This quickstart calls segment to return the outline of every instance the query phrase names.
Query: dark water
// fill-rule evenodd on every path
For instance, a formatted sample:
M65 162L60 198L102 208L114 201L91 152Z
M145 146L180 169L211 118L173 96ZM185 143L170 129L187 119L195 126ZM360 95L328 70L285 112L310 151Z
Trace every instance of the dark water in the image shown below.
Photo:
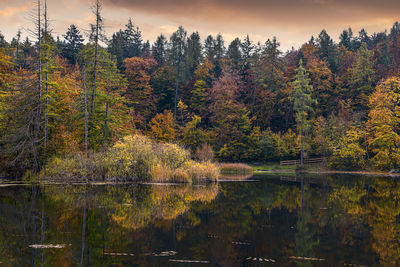
M316 177L272 176L256 176L254 182L225 182L210 186L140 185L104 185L12 186L0 187L0 266L253 266L400 266L400 184L396 178L341 176Z

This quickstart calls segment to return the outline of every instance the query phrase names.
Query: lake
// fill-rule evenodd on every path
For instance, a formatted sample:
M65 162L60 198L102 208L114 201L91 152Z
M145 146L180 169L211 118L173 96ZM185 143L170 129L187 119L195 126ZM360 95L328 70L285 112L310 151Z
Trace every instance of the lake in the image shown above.
M205 186L138 184L110 185L1 185L0 190L0 258L1 266L400 266L400 185L398 178L345 175L318 176L270 175L255 175L248 181L227 181Z

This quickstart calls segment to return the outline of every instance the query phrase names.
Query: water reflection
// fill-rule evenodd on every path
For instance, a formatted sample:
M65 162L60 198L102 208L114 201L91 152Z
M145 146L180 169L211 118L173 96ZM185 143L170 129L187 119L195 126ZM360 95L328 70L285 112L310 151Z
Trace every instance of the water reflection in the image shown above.
M347 264L364 265L398 266L400 262L399 216L400 184L396 179L389 178L338 176L321 177L297 176L260 176L252 178L255 182L228 182L210 186L117 185L89 186L13 186L0 188L0 229L0 262L8 266L182 266L182 261L189 260L188 266L253 266L259 265L336 266Z

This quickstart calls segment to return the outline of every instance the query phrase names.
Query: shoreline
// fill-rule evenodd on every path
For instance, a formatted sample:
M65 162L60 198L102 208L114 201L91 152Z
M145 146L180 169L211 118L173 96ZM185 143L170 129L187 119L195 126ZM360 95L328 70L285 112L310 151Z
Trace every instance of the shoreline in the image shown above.
M254 174L261 174L265 173L276 174L296 174L300 173L307 174L341 174L350 175L354 174L356 175L375 176L396 177L400 177L400 173L394 173L375 171L352 171L330 170L320 170L322 171L310 170L296 171L295 169L291 169L281 170L277 169L279 170L256 170L255 169Z

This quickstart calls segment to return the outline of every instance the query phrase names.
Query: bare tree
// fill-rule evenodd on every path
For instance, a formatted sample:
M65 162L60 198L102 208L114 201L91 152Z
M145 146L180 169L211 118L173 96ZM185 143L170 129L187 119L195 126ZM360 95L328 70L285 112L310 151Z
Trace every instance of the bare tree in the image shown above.
M101 5L99 0L96 0L96 4L92 7L92 11L96 18L96 21L94 25L92 23L91 27L91 31L90 38L94 43L94 52L93 73L93 81L92 86L91 101L90 112L91 114L94 110L95 102L96 82L97 77L96 76L97 72L98 52L99 40L100 40L103 27L103 20L100 13L101 9Z
M45 157L46 159L46 154L48 139L48 114L49 96L48 83L49 85L48 78L48 62L49 52L47 47L46 52L44 65L45 71L44 70L45 86L45 107L44 114L45 118L44 135L44 149ZM44 0L44 36L43 40L46 44L47 42L49 32L48 27L47 6L47 0Z

